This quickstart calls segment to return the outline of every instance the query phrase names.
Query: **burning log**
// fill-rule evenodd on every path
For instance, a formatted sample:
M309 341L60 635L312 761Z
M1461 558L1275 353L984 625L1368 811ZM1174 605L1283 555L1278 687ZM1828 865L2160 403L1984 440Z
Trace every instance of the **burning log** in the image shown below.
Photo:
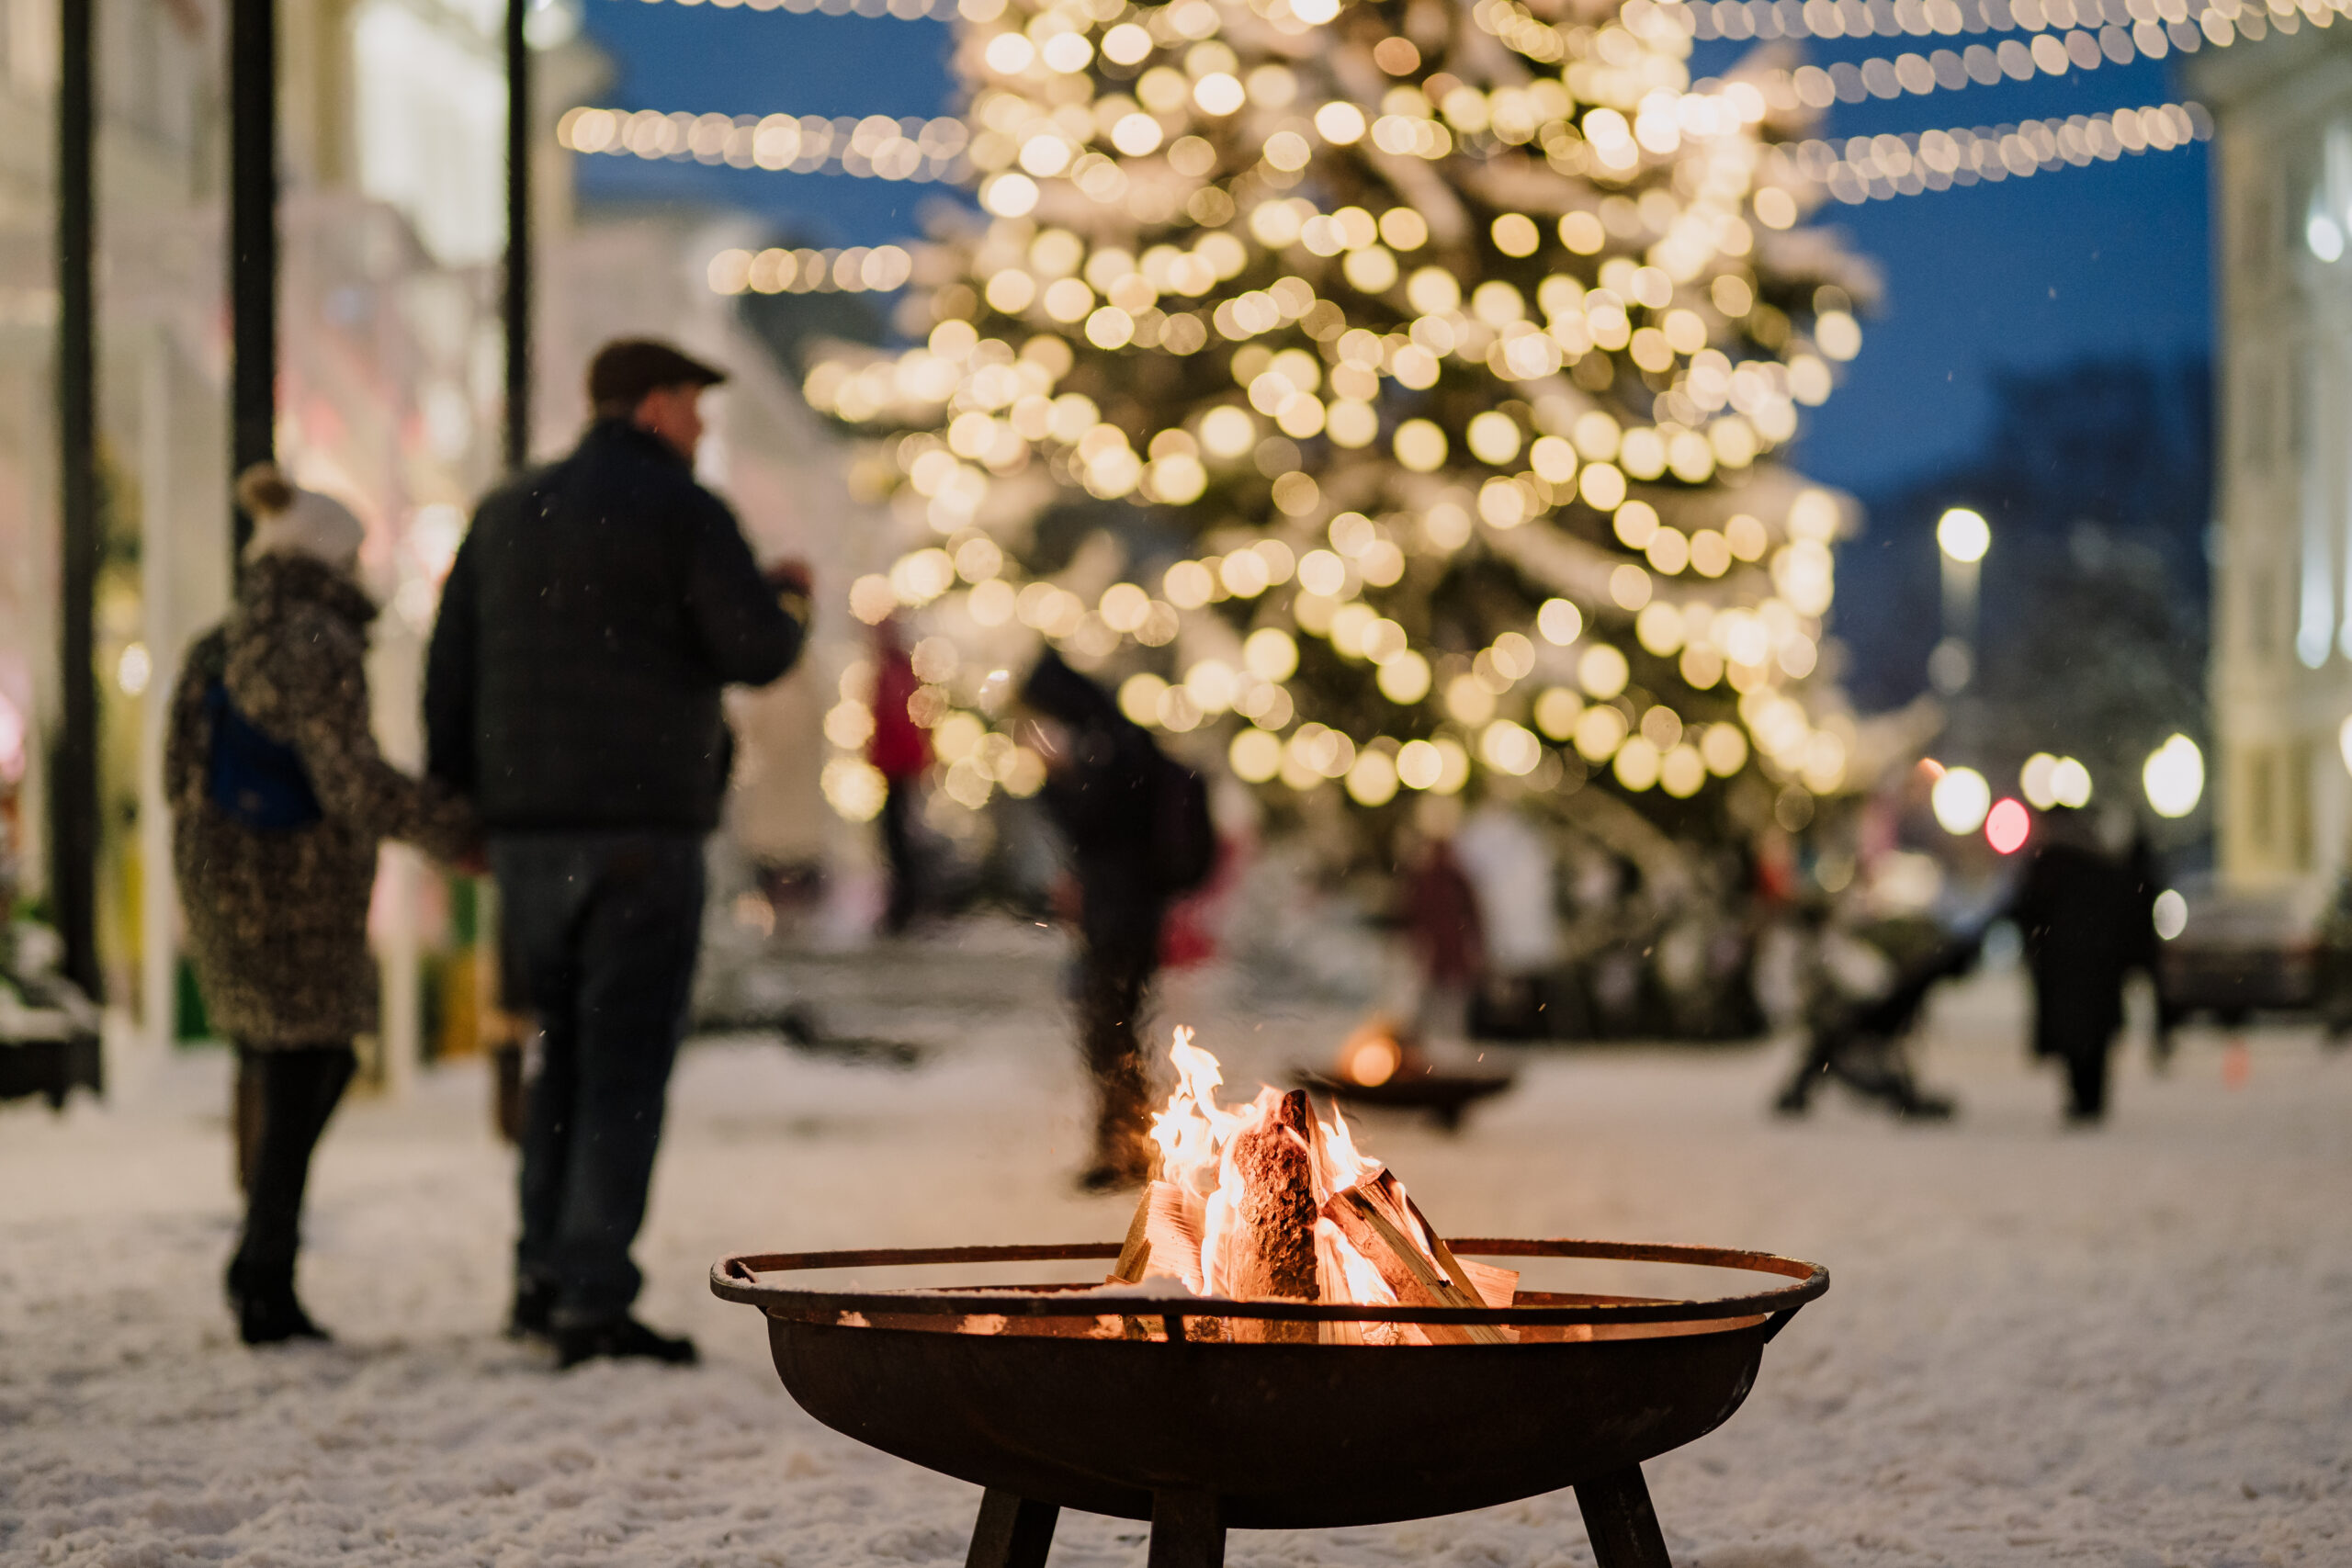
M1155 1179L1147 1183L1130 1223L1118 1260L1107 1281L1115 1284L1135 1284L1142 1280L1151 1256L1148 1224L1153 1191L1162 1184Z
M1138 1201L1117 1265L1105 1282L1113 1284L1136 1284L1154 1272L1179 1279L1195 1294L1203 1293L1202 1247L1204 1204L1198 1195L1165 1179L1148 1181Z
M1436 1261L1458 1288L1466 1294L1471 1304L1482 1304L1490 1307L1510 1307L1515 1301L1519 1271L1459 1259L1435 1228L1404 1190L1384 1172L1384 1179L1389 1180L1396 1197L1417 1224L1419 1235L1425 1240ZM1516 1331L1504 1329L1505 1337L1516 1340Z
M1322 1211L1346 1239L1375 1269L1401 1304L1412 1306L1476 1308L1489 1304L1462 1265L1430 1227L1425 1224L1392 1175L1385 1170L1333 1194ZM1503 1330L1487 1325L1423 1325L1420 1330L1435 1344L1504 1343L1510 1337ZM1415 1237L1415 1232L1429 1237L1431 1248L1425 1252Z
M1202 1235L1205 1206L1199 1195L1172 1182L1156 1178L1148 1182L1136 1209L1116 1266L1105 1282L1112 1285L1136 1285L1154 1273L1177 1279L1194 1296L1205 1293L1202 1269ZM1128 1315L1122 1320L1122 1334L1128 1338L1149 1338L1153 1336L1143 1316ZM1197 1337L1216 1337L1221 1336L1205 1333Z
M1316 1131L1306 1094L1295 1090L1283 1095L1271 1114L1234 1137L1230 1156L1243 1185L1236 1228L1225 1240L1227 1267L1221 1269L1230 1295L1244 1299L1269 1297L1310 1301L1320 1300L1315 1229L1317 1217L1310 1145ZM1236 1340L1260 1342L1315 1342L1315 1325L1238 1319L1232 1326Z
M1358 1151L1344 1119L1318 1122L1305 1093L1265 1089L1246 1107L1219 1105L1220 1066L1180 1028L1171 1054L1180 1079L1151 1134L1159 1151L1153 1176L1130 1221L1111 1284L1134 1285L1158 1275L1206 1300L1274 1300L1472 1309L1511 1304L1517 1274L1457 1260L1390 1172ZM1156 1315L1190 1318L1192 1337L1259 1342L1410 1345L1505 1342L1518 1336L1491 1326L1293 1323L1222 1317L1213 1312ZM1143 1314L1130 1314L1124 1331L1131 1337L1152 1337Z

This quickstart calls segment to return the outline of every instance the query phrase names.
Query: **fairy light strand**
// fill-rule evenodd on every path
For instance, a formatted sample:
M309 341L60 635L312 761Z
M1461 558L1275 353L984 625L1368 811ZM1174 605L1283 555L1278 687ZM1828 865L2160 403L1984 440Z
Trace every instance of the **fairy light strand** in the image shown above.
M922 183L950 182L967 177L969 130L959 118L828 117L774 114L762 117L582 107L569 110L558 123L558 141L570 152L796 173L838 173L858 177Z
M890 292L906 285L914 268L910 253L899 244L821 250L773 247L756 252L733 247L718 253L707 265L707 278L712 292L724 295L832 292Z
M854 16L866 18L908 20L953 18L956 14L956 0L675 0L682 6L690 7L708 4L717 9L744 8L756 12L815 13L836 17Z
M2229 3L2190 13L2175 2L2163 16L2141 0L2149 17L2110 17L2089 0L2065 13L2080 26L2065 26L2035 9L2030 18L1968 27L1965 31L2021 29L2027 36L1951 49L1800 67L1773 76L1785 80L1800 104L1824 109L1835 102L1851 104L2078 73L2231 45L2242 38L2258 40L2273 29L2293 31L2304 18L2319 28L2330 26L2337 13L2352 14L2352 0L2324 0L2302 9L2277 12ZM1724 32L1719 19L1722 6L1740 6L1749 0L1694 0L1668 9L1702 39L1808 35L1803 32ZM1758 15L1781 22L1781 0L1754 0ZM1839 3L1828 10L1875 16L1885 2L1866 6ZM1904 0L1901 6L1884 6L1889 12L1940 8ZM1842 34L1814 32L1815 37L1865 36L1864 29L1849 28ZM1827 5L1829 0L1807 0L1799 14ZM2024 14L2032 0L2018 0L2018 11ZM2049 0L2053 12L2067 0Z
M1679 24L1701 40L1952 36L2109 25L2129 28L2144 21L2199 28L2211 42L2225 41L2212 35L2265 8L2243 0L2216 0L2211 5L2188 4L2186 0L1689 0L1669 9ZM2324 11L2345 9L2332 3L2306 5L2298 0L2293 6L2271 8L2262 26L2298 9L2315 21Z
M1834 198L1849 205L1962 186L2023 178L2064 165L2078 167L2150 152L2171 151L2211 139L2213 122L2201 106L2188 102L2119 109L2110 114L2053 118L2007 125L1795 143L1767 153L1788 172L1820 184Z

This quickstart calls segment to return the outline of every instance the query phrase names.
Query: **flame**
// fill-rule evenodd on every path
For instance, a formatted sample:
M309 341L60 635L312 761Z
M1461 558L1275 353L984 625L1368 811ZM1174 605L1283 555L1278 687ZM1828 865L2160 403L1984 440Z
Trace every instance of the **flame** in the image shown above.
M1343 1292L1338 1298L1359 1304L1395 1305L1397 1299L1374 1265L1350 1243L1333 1222L1319 1217L1317 1223L1317 1240L1329 1248L1340 1262Z
M1216 1098L1224 1080L1217 1057L1194 1044L1193 1029L1177 1026L1170 1052L1179 1079L1164 1108L1152 1116L1151 1135L1160 1152L1159 1179L1202 1200L1200 1272L1204 1295L1228 1294L1223 1255L1245 1199L1245 1183L1232 1153L1238 1134L1264 1124L1277 1111L1283 1091L1264 1086L1248 1104L1227 1109ZM1379 1175L1385 1167L1358 1150L1351 1127L1334 1106L1329 1122L1317 1119L1308 1150L1313 1195L1318 1206L1337 1192ZM1319 1281L1324 1298L1364 1304L1394 1304L1396 1299L1375 1269L1329 1220L1317 1220L1317 1241L1338 1263L1339 1279ZM1428 1250L1428 1238L1415 1223L1413 1239Z

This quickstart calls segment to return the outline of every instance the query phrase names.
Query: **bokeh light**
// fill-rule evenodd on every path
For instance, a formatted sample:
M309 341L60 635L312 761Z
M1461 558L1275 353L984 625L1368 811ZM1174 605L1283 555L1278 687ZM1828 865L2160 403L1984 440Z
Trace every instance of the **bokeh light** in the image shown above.
M1984 820L1984 831L1987 841L1996 852L2003 855L2012 854L2025 844L2031 832L2031 814L2024 804L2013 797L2004 797L1989 808Z
M2143 788L2151 807L2159 817L2175 819L2186 817L2196 809L2206 784L2203 757L2196 743L2185 735L2175 733L2148 757L2143 770Z
M1931 795L1931 808L1939 826L1950 834L1961 836L1974 832L1985 820L1992 800L1989 785L1982 773L1973 768L1955 767L1947 770L1935 783Z
M1958 562L1972 563L1980 562L1989 549L1991 536L1989 525L1982 514L1971 509L1956 507L1946 511L1939 521L1937 534L1939 547L1946 556Z

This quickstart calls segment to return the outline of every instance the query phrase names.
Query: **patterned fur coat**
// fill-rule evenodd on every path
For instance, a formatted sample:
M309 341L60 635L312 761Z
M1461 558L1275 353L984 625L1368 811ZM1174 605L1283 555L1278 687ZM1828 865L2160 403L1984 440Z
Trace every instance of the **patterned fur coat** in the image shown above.
M174 857L193 962L214 1030L245 1046L261 1048L341 1043L377 1027L379 980L365 931L380 839L404 839L445 858L463 854L476 839L470 809L435 784L409 777L382 760L372 734L364 658L375 605L356 584L310 557L268 554L249 563L232 615L191 648L175 694L164 769L175 821ZM300 752L324 818L302 828L260 830L229 818L207 790L210 734L205 692L220 677L237 708L259 729Z

